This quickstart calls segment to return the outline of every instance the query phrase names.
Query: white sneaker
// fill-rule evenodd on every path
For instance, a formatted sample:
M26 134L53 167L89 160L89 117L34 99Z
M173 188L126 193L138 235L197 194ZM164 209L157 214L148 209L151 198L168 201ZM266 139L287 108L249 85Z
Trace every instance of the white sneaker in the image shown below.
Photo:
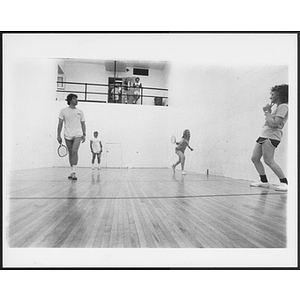
M98 170L101 170L101 168L102 167L98 166Z
M175 174L175 167L176 166L172 165L172 169Z
M186 175L186 172L184 171L182 171L182 175Z
M95 169L93 165L92 168L93 171Z
M260 182L253 182L249 185L252 187L261 187L268 188L270 184L268 183L270 182L264 182L258 181Z
M288 185L286 183L282 183L274 190L277 191L284 191L282 192L288 191Z

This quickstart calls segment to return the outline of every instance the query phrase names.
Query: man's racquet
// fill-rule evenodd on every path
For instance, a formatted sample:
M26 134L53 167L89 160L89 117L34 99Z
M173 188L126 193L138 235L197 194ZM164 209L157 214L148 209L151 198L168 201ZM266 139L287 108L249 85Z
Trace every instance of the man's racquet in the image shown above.
M58 148L57 151L58 155L61 157L65 157L68 153L67 147L61 143Z
M173 134L171 137L171 143L174 144L176 143L176 138Z

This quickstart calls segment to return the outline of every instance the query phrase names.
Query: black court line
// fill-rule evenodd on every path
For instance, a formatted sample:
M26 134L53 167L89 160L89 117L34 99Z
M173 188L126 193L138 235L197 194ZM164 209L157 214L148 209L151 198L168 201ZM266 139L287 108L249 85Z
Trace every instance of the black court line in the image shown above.
M109 182L113 182L117 183L122 182L149 182L153 183L155 182L162 183L171 182L178 183L178 181L182 178L178 178L173 180L133 180L129 178L128 180L124 179L118 180L107 180L102 178L99 182L101 183ZM234 179L208 179L210 180L204 179L193 179L185 177L187 183L188 182L194 182L198 181L199 182L203 182L203 181L207 182L224 181L222 182L234 181ZM55 180L35 179L27 179L29 180L23 179L10 179L11 182L17 181L20 182L62 182L62 180ZM80 182L90 182L93 180L89 180L86 179L82 180L77 180ZM62 178L67 182L73 182L65 178Z
M187 198L199 198L222 197L226 197L247 196L259 196L287 194L287 192L264 192L266 193L262 193L240 194L231 194L209 195L193 195L171 196L153 196L131 197L79 197L67 197L69 196L63 197L9 197L9 199L14 200L20 199L24 200L29 199L51 200L56 199L62 200L69 199L88 199L95 200L99 199L100 200L113 199L117 200L126 199L170 199L174 198L178 199Z

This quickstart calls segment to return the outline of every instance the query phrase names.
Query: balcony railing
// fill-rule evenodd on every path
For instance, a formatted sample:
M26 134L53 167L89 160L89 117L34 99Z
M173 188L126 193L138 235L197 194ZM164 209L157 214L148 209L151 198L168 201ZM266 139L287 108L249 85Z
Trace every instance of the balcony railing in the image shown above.
M154 105L165 105L167 101L168 97L168 89L163 88L151 87L129 87L124 85L104 84L87 83L77 82L61 81L57 81L57 88L58 98L64 100L68 94L73 93L78 95L78 101L81 102L108 103L135 104L143 105L146 100L150 98L154 100Z

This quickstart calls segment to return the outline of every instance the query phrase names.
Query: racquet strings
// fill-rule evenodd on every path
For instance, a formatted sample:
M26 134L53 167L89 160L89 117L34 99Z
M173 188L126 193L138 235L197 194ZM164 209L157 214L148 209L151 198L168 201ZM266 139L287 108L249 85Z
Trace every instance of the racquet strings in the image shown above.
M176 137L173 135L171 138L171 143L175 144L176 142Z
M59 146L57 151L59 156L62 157L66 156L67 154L67 147L65 145L61 144L59 145L61 146Z

